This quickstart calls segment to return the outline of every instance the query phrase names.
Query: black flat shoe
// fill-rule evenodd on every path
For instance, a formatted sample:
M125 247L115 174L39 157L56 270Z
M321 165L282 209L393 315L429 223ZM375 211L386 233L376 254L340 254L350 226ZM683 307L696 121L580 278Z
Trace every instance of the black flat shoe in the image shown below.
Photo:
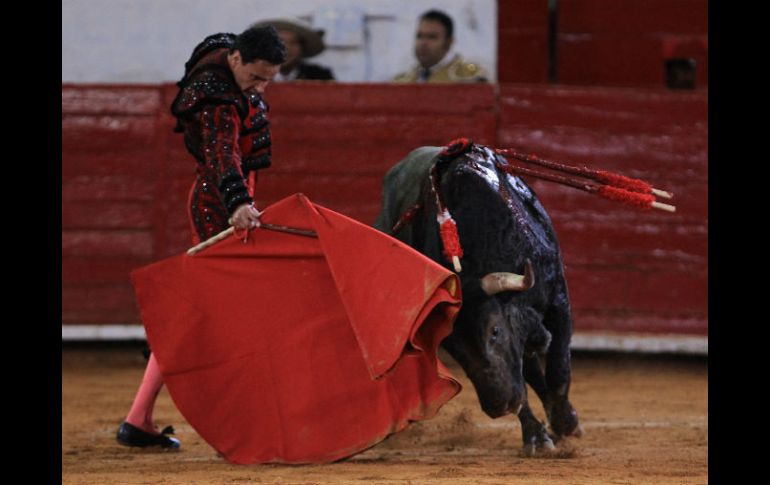
M124 421L120 424L116 438L119 443L126 446L140 447L159 446L163 448L177 449L182 445L178 439L165 436L168 434L174 434L173 427L168 426L158 435L151 434Z

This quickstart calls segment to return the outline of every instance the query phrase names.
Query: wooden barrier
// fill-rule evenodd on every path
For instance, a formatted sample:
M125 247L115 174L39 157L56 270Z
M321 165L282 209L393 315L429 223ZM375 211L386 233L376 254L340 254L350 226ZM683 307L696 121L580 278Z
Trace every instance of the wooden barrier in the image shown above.
M554 221L564 254L577 330L705 335L707 331L707 92L679 92L645 89L586 88L522 84L441 85L310 84L270 85L266 98L271 106L274 147L273 167L260 173L257 200L261 208L295 192L302 192L318 203L371 224L379 208L380 182L387 168L420 145L441 145L462 135L484 144L515 148L575 164L582 163L644 179L675 193L676 213L638 212L565 187L538 181L531 182ZM196 162L185 152L181 135L172 133L174 121L167 109L176 91L173 85L146 86L64 85L62 89L62 188L63 326L79 324L139 324L139 319L128 278L130 269L183 251L191 244L185 205Z

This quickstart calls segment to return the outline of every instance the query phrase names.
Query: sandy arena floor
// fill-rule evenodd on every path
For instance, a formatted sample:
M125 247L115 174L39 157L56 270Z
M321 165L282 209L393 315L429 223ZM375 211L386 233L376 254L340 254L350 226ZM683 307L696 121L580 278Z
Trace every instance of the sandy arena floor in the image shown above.
M114 438L118 424L125 416L142 375L145 362L138 347L80 348L65 345L62 352L62 484L227 484L250 483L275 484L389 484L529 484L568 485L605 484L704 484L708 482L708 379L706 359L580 354L574 357L571 397L585 430L584 438L565 441L555 458L522 458L521 430L516 418L489 419L480 409L472 386L456 363L449 362L450 368L465 386L462 393L443 407L435 419L418 423L369 450L343 462L313 466L262 465L236 466L223 461L182 418L164 388L158 400L155 416L160 427L173 423L183 447L177 452L149 451L118 446ZM542 406L530 392L536 414L543 420Z

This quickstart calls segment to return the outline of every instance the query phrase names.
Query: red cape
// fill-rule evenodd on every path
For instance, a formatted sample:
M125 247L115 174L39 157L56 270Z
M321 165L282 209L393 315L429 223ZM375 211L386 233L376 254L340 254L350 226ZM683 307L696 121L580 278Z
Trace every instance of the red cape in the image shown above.
M309 201L299 193L266 208L262 222L315 230L318 239L262 229L251 231L247 244L234 235L192 256L180 255L137 269L131 274L148 339L174 403L198 434L230 462L244 464L269 462L312 463L333 461L358 453L405 427L412 421L430 418L462 388L435 355L439 344L450 332L460 304L459 281L454 274L400 242L372 228Z

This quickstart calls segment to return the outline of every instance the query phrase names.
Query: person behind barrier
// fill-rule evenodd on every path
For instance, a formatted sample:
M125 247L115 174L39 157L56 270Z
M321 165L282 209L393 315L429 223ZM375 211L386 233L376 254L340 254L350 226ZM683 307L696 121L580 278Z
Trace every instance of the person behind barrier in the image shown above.
M420 16L415 40L414 51L418 64L412 68L395 76L394 82L413 83L482 82L486 82L488 76L485 70L478 64L466 61L462 56L453 50L454 38L454 25L452 19L444 12L437 10L429 10Z
M285 43L287 53L286 60L281 66L280 73L276 76L275 81L318 80L335 80L334 75L331 69L327 67L307 62L306 59L316 56L325 50L322 30L314 30L307 24L298 19L274 19L259 22L253 25L257 27L268 25L275 27L281 39Z

